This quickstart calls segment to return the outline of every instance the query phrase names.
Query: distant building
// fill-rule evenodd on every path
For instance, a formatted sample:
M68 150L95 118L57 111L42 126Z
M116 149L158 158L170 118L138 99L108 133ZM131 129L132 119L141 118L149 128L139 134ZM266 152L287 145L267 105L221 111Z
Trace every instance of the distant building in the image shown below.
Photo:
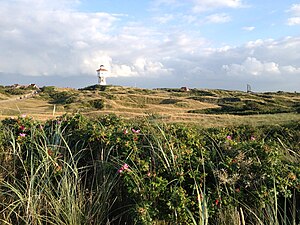
M108 70L103 67L105 66L101 65L100 64L100 68L96 70L97 72L98 79L98 83L101 85L106 85L106 78L108 75Z
M180 90L184 92L187 92L191 90L187 87L181 87Z
M29 84L30 87L34 88L38 88L39 87L35 84L31 84L33 83Z
M18 84L12 84L14 85L7 86L5 87L16 89L24 89L28 88L39 89L39 87L35 84L24 85Z
M24 85L16 84L15 84L10 87L17 89L26 87Z
M247 86L247 93L252 93L251 87L248 83Z

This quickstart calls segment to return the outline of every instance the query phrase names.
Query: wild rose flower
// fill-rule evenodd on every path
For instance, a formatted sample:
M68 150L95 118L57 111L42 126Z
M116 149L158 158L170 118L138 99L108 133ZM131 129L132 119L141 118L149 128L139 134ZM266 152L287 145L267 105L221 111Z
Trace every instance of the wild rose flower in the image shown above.
M118 171L118 173L122 173L122 172L130 170L129 169L129 165L125 163Z
M27 135L24 133L20 133L19 136L21 137L25 137Z
M26 118L26 114L22 114L21 116L22 118Z
M129 165L125 163L123 166L124 171L125 170L129 169Z
M53 151L50 149L47 150L48 154L48 155L52 156L53 155Z
M251 136L250 140L251 138L251 141L253 141L257 139L253 136Z
M136 130L133 128L131 129L133 133L137 134L141 132L140 131L139 129L137 130Z
M232 140L232 138L229 134L226 138L228 139L226 140Z

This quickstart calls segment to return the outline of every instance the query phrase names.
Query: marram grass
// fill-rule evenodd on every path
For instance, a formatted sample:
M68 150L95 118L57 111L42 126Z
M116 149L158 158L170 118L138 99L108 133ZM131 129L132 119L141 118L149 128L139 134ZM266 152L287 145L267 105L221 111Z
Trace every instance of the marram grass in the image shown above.
M270 224L298 225L300 217L299 194L300 180L299 157L300 127L297 123L283 126L257 127L239 127L204 129L199 127L176 124L158 124L152 121L127 121L115 116L105 116L93 119L77 114L72 116L65 116L41 123L24 115L17 118L6 119L2 122L0 136L0 220L2 224L103 224L107 225L118 224L191 224L195 225L220 224L260 224Z

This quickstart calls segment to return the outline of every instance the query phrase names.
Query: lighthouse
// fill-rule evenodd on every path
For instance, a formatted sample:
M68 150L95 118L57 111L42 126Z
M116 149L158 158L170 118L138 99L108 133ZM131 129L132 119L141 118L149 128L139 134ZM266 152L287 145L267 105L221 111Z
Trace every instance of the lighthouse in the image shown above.
M97 72L98 79L98 83L101 85L106 85L106 78L108 74L108 70L103 67L105 66L101 65L100 64L100 68L96 70Z

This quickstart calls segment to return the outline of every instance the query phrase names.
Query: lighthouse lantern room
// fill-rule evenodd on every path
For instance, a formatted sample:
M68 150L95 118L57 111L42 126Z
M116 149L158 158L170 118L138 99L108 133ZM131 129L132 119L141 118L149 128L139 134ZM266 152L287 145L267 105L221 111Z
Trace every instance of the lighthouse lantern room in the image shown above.
M98 83L101 85L106 85L106 78L108 74L108 70L103 67L105 66L101 65L100 64L100 68L96 70L97 72L98 79Z

